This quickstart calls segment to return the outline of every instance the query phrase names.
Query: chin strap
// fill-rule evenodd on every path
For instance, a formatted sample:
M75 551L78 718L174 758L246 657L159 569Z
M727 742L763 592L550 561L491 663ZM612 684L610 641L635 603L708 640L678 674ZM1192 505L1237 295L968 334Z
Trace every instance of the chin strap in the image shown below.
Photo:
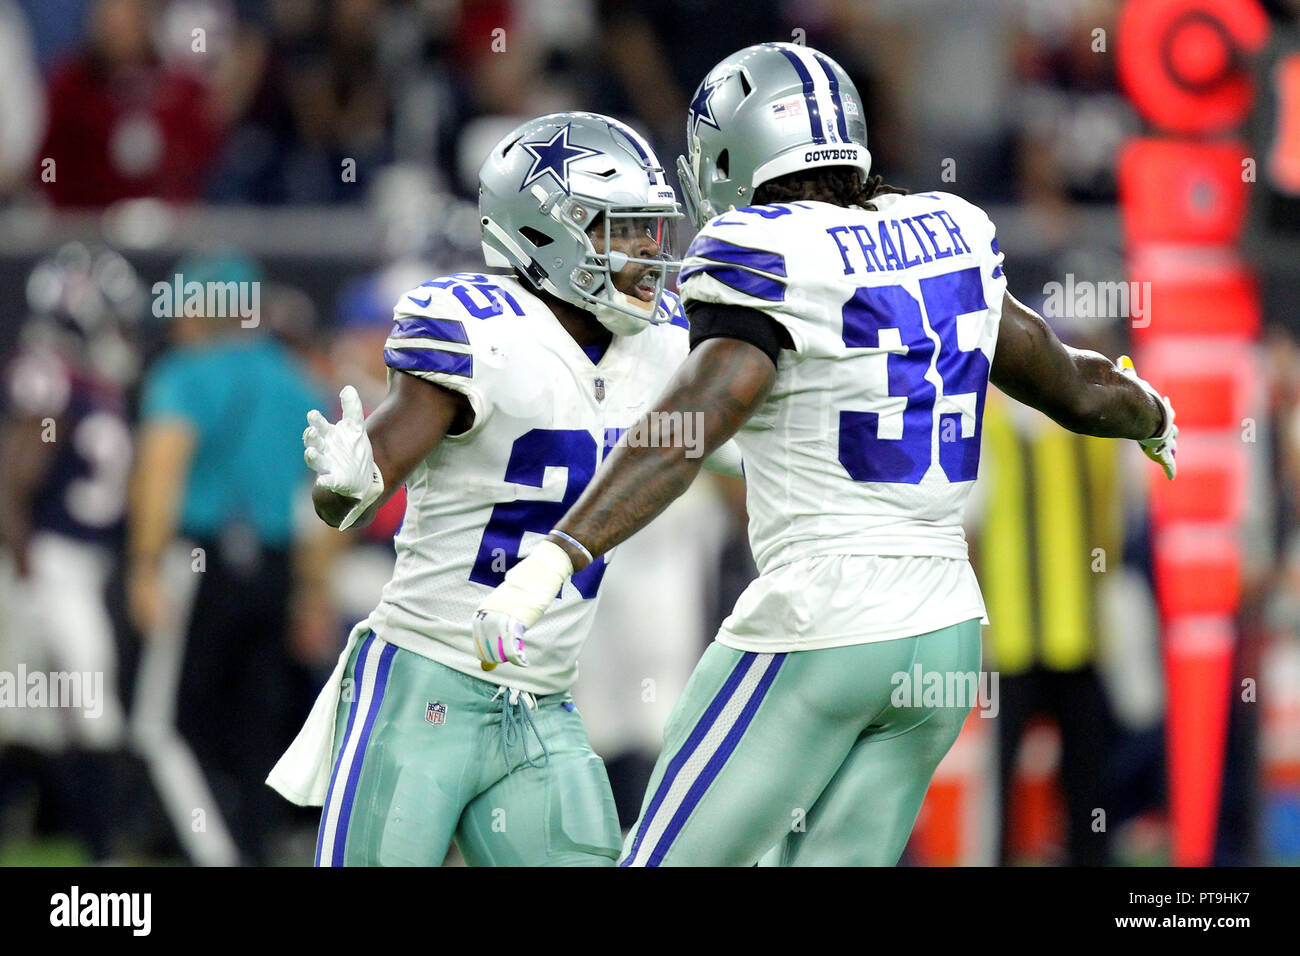
M645 318L629 314L600 301L594 302L588 306L599 322L616 335L626 337L638 334L654 323L654 303L645 303L633 296L629 296L614 289L614 294L620 297L629 305L646 312Z

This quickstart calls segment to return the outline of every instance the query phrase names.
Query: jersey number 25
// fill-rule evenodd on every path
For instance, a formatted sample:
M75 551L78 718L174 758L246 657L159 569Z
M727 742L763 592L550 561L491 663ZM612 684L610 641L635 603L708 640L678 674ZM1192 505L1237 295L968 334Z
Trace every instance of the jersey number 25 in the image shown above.
M567 473L565 490L560 501L518 500L496 504L485 528L469 580L492 587L499 585L508 570L521 559L520 551L525 533L546 535L577 500L593 477L598 464L597 441L590 432L579 429L568 430L532 429L514 441L504 477L506 482L542 488L547 468L564 468ZM595 597L606 568L606 557L602 557L571 577L573 585L584 600ZM607 435L606 452L612 444Z

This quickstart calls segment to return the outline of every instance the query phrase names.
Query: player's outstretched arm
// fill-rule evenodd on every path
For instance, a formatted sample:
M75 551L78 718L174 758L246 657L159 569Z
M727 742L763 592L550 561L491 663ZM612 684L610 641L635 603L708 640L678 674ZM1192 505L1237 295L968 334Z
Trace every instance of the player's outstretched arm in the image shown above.
M316 410L308 414L309 425L304 434L305 460L318 474L312 497L316 512L327 524L342 529L369 523L385 501L402 485L415 465L432 451L455 424L466 428L473 421L467 398L457 393L403 372L395 371L386 397L368 419L363 417L360 398L350 385L339 394L343 413L338 423L330 423Z
M555 528L582 543L590 557L559 537L553 539L569 551L576 571L643 528L689 487L704 461L737 432L765 400L776 378L776 366L760 348L738 339L721 337L706 340L693 350L656 405L636 427L646 428L652 415L664 423L682 421L691 416L702 425L702 447L688 448L681 442L660 443L660 448L629 442L617 448L584 493Z
M777 377L774 361L759 348L739 339L720 337L707 339L693 350L654 407L632 429L646 429L657 416L657 442L630 441L618 446L568 513L530 554L506 573L505 580L480 605L473 622L474 642L486 669L507 661L526 666L523 635L542 615L566 579L646 525L689 487L701 468L702 461L732 437L766 399ZM678 438L686 438L681 426L688 418L699 423L698 441L663 441L676 422Z
M1075 349L1063 344L1043 318L1007 293L1004 298L996 350L990 373L991 382L1014 399L1038 409L1069 430L1088 435L1139 440L1147 454L1163 466L1168 477L1173 478L1176 433L1171 406L1150 385L1137 377L1130 362L1122 369L1097 352Z

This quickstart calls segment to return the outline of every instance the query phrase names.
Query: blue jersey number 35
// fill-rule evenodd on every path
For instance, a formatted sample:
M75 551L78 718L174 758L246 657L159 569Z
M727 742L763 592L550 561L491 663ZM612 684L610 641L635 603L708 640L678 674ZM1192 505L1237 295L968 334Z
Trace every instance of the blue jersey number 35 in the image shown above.
M987 309L978 266L920 280L921 297L931 327L941 340L936 359L934 342L926 333L919 302L904 286L860 287L843 307L843 341L847 348L880 348L882 339L905 346L907 352L887 355L888 395L898 398L902 421L901 434L881 437L880 412L840 411L839 459L853 480L918 484L931 466L936 389L925 377L933 357L947 397L973 393L975 406L973 435L963 438L960 412L942 412L939 425L939 462L946 476L953 483L977 478L982 417L989 371L989 360L980 348L959 349L956 316Z

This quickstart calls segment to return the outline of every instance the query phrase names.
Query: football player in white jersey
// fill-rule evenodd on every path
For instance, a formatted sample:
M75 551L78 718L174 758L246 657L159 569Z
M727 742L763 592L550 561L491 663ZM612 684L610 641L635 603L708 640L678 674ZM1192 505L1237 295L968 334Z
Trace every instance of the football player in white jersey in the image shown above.
M760 44L726 58L708 74L692 101L687 128L689 159L679 162L688 210L701 228L683 262L680 289L690 323L691 355L650 414L700 415L707 450L735 435L744 456L752 547L760 572L706 651L665 729L665 744L637 822L624 847L622 865L713 864L894 864L904 848L935 767L953 743L975 699L984 603L967 557L961 514L978 469L981 420L988 381L1076 432L1137 439L1173 478L1176 429L1170 404L1126 367L1062 345L1041 318L1008 295L993 225L980 209L949 193L906 195L871 176L862 104L849 76L827 56L801 45ZM691 483L699 465L676 448L619 448L550 537L578 572L646 523ZM531 630L560 587L562 577L531 557L515 568L476 613L476 644L490 650L496 636L529 633L533 661L545 662L549 650Z
M407 501L393 576L374 611L358 625L300 736L267 779L298 804L324 804L316 857L317 865L440 864L453 838L470 865L613 865L621 839L608 782L569 694L607 563L601 559L567 580L554 615L541 628L549 653L535 668L488 671L471 643L470 615L483 596L540 543L549 561L568 559L543 537L574 502L625 429L646 410L688 353L686 319L664 281L675 266L662 248L668 220L682 214L659 163L641 136L616 120L588 113L562 113L524 123L496 145L480 170L480 215L488 265L508 266L514 274L456 274L426 282L400 297L384 355L391 381L387 398L364 423L355 389L341 393L343 418L334 425L313 411L304 437L307 463L320 474L313 495L319 516L340 529L364 522L405 482ZM501 652L520 664L527 658L522 641ZM738 471L735 455L715 468Z

